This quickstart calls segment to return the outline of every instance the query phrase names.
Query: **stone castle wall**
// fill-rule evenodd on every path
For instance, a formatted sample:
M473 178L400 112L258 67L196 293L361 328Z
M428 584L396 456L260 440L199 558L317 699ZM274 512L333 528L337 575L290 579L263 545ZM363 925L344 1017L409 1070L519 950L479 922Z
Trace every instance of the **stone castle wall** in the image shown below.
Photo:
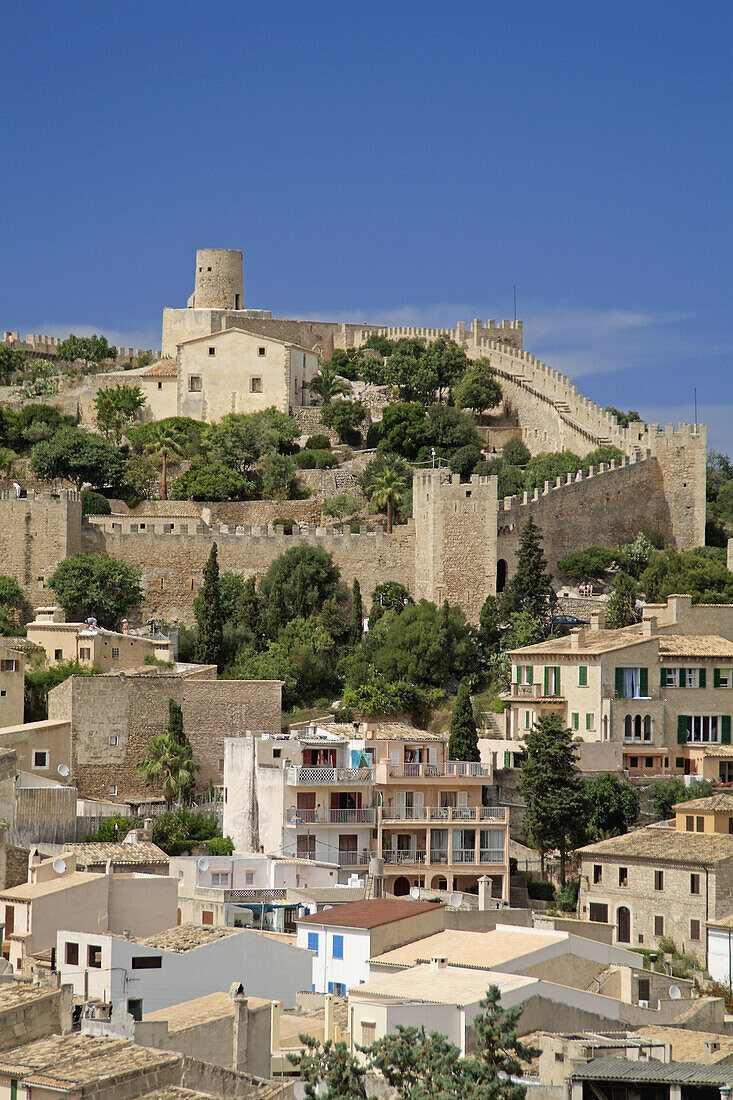
M44 583L60 561L81 549L81 498L76 491L63 491L55 498L49 494L37 499L16 499L13 491L0 493L0 559L2 572L15 577L34 606L48 602L48 592Z
M169 699L173 698L182 708L185 732L190 739L198 766L197 787L204 788L210 779L219 784L223 779L224 737L243 737L248 731L278 733L281 727L281 686L279 681L192 679L155 670L136 676L71 677L49 693L49 716L71 722L72 738L71 778L81 797L110 798L109 784L117 784L116 799L144 798L151 793L135 770L151 738L167 729ZM110 745L110 737L117 737L117 745Z

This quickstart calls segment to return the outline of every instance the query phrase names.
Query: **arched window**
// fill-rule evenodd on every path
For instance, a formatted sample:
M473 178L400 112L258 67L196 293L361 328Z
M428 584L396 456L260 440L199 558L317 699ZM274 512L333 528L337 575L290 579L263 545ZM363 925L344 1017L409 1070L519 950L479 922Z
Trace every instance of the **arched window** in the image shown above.
M497 562L496 593L502 592L506 584L507 576L507 562L503 559L499 559Z
M609 734L608 729L609 723L608 716L604 714L603 719L603 740L606 741L609 739Z
M640 741L642 738L642 719L641 715L635 715L634 718L634 739Z
M624 721L624 736L625 740L632 740L632 715L626 715Z
M643 733L644 741L651 742L652 728L652 717L648 714L644 716L643 723Z

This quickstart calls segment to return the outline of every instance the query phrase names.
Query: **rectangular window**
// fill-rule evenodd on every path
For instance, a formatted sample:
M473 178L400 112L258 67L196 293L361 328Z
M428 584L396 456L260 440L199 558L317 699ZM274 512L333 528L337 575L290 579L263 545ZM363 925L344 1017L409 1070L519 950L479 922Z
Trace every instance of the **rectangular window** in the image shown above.
M615 672L615 698L648 698L648 669L643 667L616 667Z
M628 886L628 871L627 867L619 867L618 874L618 883L620 887L624 887Z
M663 870L654 870L654 887L655 891L663 891L664 887L664 874Z
M650 979L646 978L639 978L638 983L638 997L640 1001L650 1001Z
M49 764L49 752L37 750L33 752L33 768L47 768Z
M65 944L65 964L71 966L78 966L79 962L79 945L80 944L68 941Z
M690 939L694 941L700 941L700 919L690 919Z
M57 661L61 661L63 658L63 649L55 649L54 654L54 659Z
M263 381L262 377L252 377L250 380L250 393L263 393Z
M696 816L696 832L704 832L704 816Z
M671 687L676 688L678 685L678 668L661 668L661 687Z
M594 884L602 884L602 874L603 870L602 865L593 865L593 880Z
M733 684L733 669L729 668L714 668L713 685L714 687L725 688L730 688Z
M572 729L576 732L579 728L579 712L572 712Z
M335 959L343 959L343 945L344 941L342 935L334 935L332 941L332 957Z
M524 711L524 728L528 730L531 729L532 722L531 721L531 711Z
M309 932L307 939L307 945L308 949L314 951L317 955L319 951L319 934L314 932Z
M16 669L16 661L13 659L0 659L0 672L14 672Z
M162 969L162 956L133 956L131 960L131 967L133 970L148 969Z
M216 355L216 350L215 346L209 346L208 349L208 354L210 357Z
M683 686L690 688L697 688L699 685L699 677L697 668L687 668L687 669L680 670L680 674L684 673L684 679Z
M594 727L594 717L593 713L586 713L585 718L585 726L586 730L592 730Z
M119 659L120 653L120 649L117 647L112 647L112 652L111 650L113 660Z
M376 1041L376 1022L362 1022L361 1027L361 1046L370 1046Z
M517 673L517 682L523 685L532 685L533 681L533 666L529 665L530 666L518 666Z
M685 821L686 823L686 831L690 831L690 832L694 831L694 815L686 815Z
M654 935L660 937L664 935L664 920L663 916L659 915L654 915Z
M245 885L254 885L254 871L246 871L245 874Z
M629 767L633 769L638 768L638 757L633 756L629 758Z
M587 666L578 666L578 686L584 687L588 685L588 670Z
M101 969L102 962L101 957L102 950L101 945L88 945L87 952L87 967L92 968Z
M551 696L555 697L560 695L560 666L545 666L545 677L544 692L546 696Z
M88 647L80 647L79 652L79 659L82 661L89 661L91 658L91 649Z
M212 886L224 887L229 885L229 872L218 871L220 872L212 872Z
M700 895L700 879L701 877L699 873L691 873L690 876L690 893L694 895Z
M679 715L678 720L678 725L684 736L685 732L687 743L731 743L725 739L730 737L730 725L729 716L709 715L689 715L685 716ZM728 718L727 725L724 719Z
M684 758L676 757L675 760L675 767L679 769L684 768Z
M589 910L589 919L594 922L607 923L608 919L608 907L606 904L594 903L590 903Z
M202 381L201 376L195 375L190 375L188 381L188 386L189 392L201 392L202 388Z
M263 357L266 355L266 348L262 346L258 346L258 356Z
M117 796L118 792L118 788L116 784L111 784L109 787L109 794L113 796Z
M116 747L118 744L118 735L110 735L109 740L109 745L112 747Z
M652 757L645 757L645 767L648 768L653 768L654 766L654 758Z

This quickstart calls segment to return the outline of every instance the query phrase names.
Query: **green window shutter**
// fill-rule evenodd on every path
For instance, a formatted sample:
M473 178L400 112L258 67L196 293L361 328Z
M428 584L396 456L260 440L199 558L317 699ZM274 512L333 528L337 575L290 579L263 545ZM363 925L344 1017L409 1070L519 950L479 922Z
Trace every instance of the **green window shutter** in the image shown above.
M579 730L579 712L572 712L572 726L573 730Z
M713 685L716 689L720 687L720 669L715 668L713 672Z
M561 693L560 666L555 666L555 694L559 696Z
M590 713L586 713L585 718L585 726L586 730L590 730L592 727L592 719L593 715Z
M505 751L504 754L504 767L509 769L510 765L510 755L509 751Z
M649 693L648 690L648 670L645 666L640 669L640 693L642 697L647 697Z
M660 687L666 687L666 669L661 667L660 672Z
M588 678L588 671L587 666L579 666L578 671L578 682L579 686L587 686Z
M544 695L547 696L549 689L549 667L545 665L544 670Z
M706 687L706 670L703 666L699 670L699 676L698 685L701 689Z
M721 720L721 744L731 744L731 715L722 715Z
M618 699L623 698L623 668L616 667L615 670L615 697Z
M680 744L687 744L687 715L678 715L677 722L677 742Z
M683 688L686 684L686 668L678 668L678 686Z
M533 666L531 665L527 667L527 682L530 686L533 682Z

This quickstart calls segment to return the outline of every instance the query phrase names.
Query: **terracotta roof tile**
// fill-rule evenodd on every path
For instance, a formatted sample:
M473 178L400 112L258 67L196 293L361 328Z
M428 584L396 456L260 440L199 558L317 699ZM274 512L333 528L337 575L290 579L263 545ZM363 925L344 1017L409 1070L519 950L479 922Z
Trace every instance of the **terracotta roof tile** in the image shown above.
M440 905L432 902L418 902L409 900L386 898L378 898L349 903L332 910L323 911L300 919L297 923L304 923L364 929L369 929L440 909Z
M692 833L684 832L671 827L653 825L619 836L611 838L577 849L584 858L596 857L653 859L685 864L710 865L733 858L733 835Z
M146 377L177 377L177 365L175 359L165 358L155 362L141 372L141 376Z

